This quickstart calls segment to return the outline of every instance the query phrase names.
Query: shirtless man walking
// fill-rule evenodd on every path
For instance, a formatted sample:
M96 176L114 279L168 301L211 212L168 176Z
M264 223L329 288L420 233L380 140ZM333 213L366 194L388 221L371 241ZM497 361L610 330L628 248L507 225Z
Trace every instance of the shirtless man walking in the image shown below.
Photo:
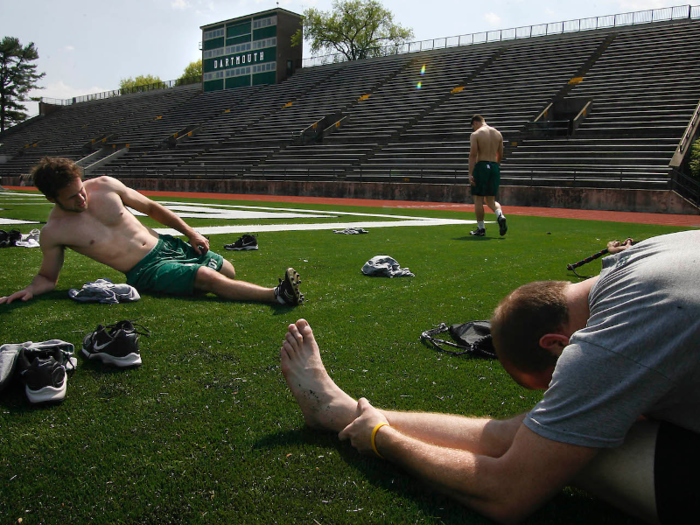
M193 229L174 213L158 203L127 187L117 179L105 176L83 182L81 168L67 158L44 158L33 170L34 183L54 206L41 233L42 262L38 273L27 287L6 297L0 297L0 305L20 299L25 302L36 296L55 289L63 265L66 247L125 274L128 283L140 291L152 291L177 295L189 295L197 291L213 293L224 299L239 301L253 301L296 305L304 300L298 288L299 275L290 267L276 288L268 288L235 279L234 266L220 255L209 250L209 240ZM189 239L190 244L169 235L159 235L152 229L143 225L125 206L145 214L156 221L180 232Z
M492 211L496 212L500 235L504 236L507 231L506 219L499 203L494 199L500 184L500 168L499 164L502 160L503 154L503 138L500 132L496 129L487 125L482 115L474 115L471 120L472 132L470 140L469 175L477 222L477 229L469 233L475 236L485 236L484 214L484 199Z

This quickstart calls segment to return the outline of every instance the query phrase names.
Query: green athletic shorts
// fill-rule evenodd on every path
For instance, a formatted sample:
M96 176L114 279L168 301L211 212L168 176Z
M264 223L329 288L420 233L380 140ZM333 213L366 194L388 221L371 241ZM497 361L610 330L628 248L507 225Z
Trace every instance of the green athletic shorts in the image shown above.
M178 238L168 235L160 235L156 246L140 261L129 271L125 273L129 285L133 286L140 292L150 291L178 295L193 295L195 277L199 267L206 266L217 271L221 269L224 260L222 256L210 250L204 255L197 254L191 245Z
M475 185L471 187L471 191L472 195L483 196L496 196L500 183L500 167L497 162L481 161L475 164L473 174Z

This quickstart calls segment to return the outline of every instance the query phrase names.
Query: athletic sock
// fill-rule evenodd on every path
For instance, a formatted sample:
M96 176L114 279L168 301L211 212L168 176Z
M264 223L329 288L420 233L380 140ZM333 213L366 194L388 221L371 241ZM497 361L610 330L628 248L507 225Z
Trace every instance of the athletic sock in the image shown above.
M283 305L286 304L280 292L281 284L281 279L280 281L280 285L274 288L274 293L276 298L279 303Z
M485 229L485 226L484 221L477 221L477 225L479 229Z
M500 209L496 210L497 219L498 218L499 218L504 215L501 209Z

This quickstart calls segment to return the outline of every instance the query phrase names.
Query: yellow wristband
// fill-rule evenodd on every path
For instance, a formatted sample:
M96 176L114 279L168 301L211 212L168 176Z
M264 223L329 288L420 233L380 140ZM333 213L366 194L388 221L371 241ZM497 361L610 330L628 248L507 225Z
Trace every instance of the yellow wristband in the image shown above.
M384 422L377 424L374 428L371 435L371 444L372 448L377 456L382 459L384 459L382 455L379 452L376 446L375 438L378 431L382 426L390 426L388 423Z

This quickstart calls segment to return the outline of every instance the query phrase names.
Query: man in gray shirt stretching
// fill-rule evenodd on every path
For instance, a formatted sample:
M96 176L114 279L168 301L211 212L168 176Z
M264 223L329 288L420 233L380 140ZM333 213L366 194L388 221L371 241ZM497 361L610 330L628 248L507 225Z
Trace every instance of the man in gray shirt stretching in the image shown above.
M527 284L515 290L498 305L492 318L493 341L501 364L516 382L527 388L546 390L542 400L530 412L506 420L375 409L364 397L357 401L338 387L325 370L311 326L303 319L289 326L281 350L282 372L310 427L333 431L360 451L396 463L428 485L491 518L504 523L519 522L568 485L577 486L650 523L686 523L694 508L696 480L700 457L700 230L655 237L637 244L612 242L600 276L576 283L550 281Z

